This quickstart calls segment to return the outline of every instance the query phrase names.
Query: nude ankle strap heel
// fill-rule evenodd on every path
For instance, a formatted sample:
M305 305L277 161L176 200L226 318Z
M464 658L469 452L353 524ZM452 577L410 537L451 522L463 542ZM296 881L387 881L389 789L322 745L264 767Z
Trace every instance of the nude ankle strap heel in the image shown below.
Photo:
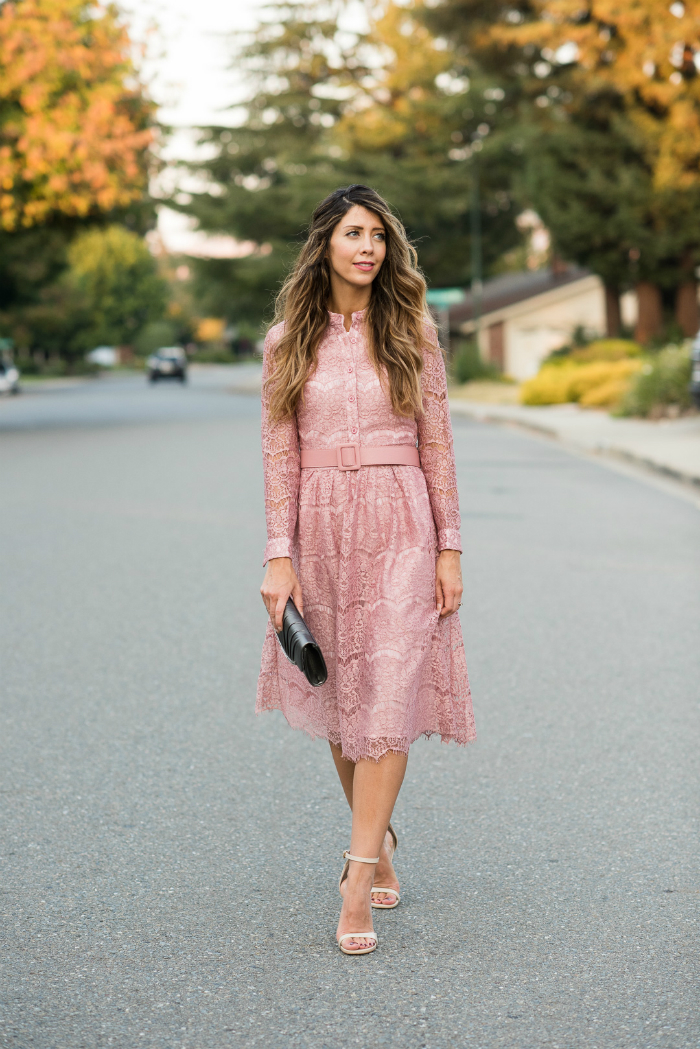
M378 942L377 934L373 931L357 932L343 934L338 939L338 945L341 952L347 955L361 955L371 953L376 950ZM350 861L372 864L376 864L380 857L368 858L356 856L344 850L343 855L345 862L339 881L339 889L348 874ZM370 946L351 950L346 949L342 942L349 939L369 939L373 941Z
M371 906L376 909L393 909L397 907L400 901L400 895L398 891L392 888L384 887L373 885L370 893ZM390 894L396 899L390 903L374 901L373 895L380 892L386 894ZM393 839L393 847L392 858L398 847L398 838L390 822L387 829Z
M352 855L349 851L343 851L343 858L347 860L351 860L364 863L375 864L379 861L379 856L375 858L365 858Z

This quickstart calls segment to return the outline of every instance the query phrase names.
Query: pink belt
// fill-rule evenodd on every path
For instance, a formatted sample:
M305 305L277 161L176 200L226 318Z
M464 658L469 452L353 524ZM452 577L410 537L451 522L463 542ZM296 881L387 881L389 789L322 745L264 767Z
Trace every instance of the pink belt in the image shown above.
M412 445L380 446L368 446L357 443L344 443L331 448L311 448L301 449L301 468L337 468L342 471L350 471L359 470L361 466L384 465L399 465L421 467L418 449Z

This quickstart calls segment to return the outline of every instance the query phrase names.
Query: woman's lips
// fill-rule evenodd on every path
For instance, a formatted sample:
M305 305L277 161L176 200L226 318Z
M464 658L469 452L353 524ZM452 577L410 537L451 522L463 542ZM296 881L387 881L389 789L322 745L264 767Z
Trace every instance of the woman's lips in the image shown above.
M357 268L364 271L369 271L374 268L374 263L370 262L366 262L364 263L354 263L353 265Z

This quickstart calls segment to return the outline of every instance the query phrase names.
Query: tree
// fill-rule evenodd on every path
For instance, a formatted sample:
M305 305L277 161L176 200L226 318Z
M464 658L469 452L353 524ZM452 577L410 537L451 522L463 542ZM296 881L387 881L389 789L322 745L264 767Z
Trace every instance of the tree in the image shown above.
M154 109L138 80L131 55L132 45L114 5L89 3L84 0L6 0L0 9L0 228L11 231L46 223L55 215L87 218L123 208L145 195L149 165L149 150L154 138Z
M515 223L508 143L512 111L504 103L505 93L492 77L485 77L462 55L434 38L423 22L424 4L418 0L407 4L389 4L372 25L367 41L383 59L349 102L332 135L342 147L349 168L358 180L368 181L395 203L409 232L418 247L421 264L431 282L440 285L461 285L473 279L470 211L475 171L480 181L481 218L484 262L487 272L521 239ZM480 152L478 169L471 160Z
M471 92L459 57L445 52L415 16L421 5L389 4L365 34L343 30L343 3L289 4L277 5L242 51L240 60L255 82L243 122L236 128L213 127L202 130L202 139L214 155L197 169L209 182L208 191L196 193L179 206L196 217L203 229L255 241L261 248L249 258L198 262L199 285L208 309L219 311L236 320L260 321L291 261L314 205L332 189L354 182L368 182L393 203L418 246L420 261L430 281L443 284L463 283L470 279L469 211L471 166L466 165L471 134L482 140L493 124L484 124L499 97L498 89ZM483 152L484 221L487 266L518 240L509 190L508 158L498 140L490 139Z
M611 227L619 230L620 261L616 283L636 282L639 309L638 337L644 342L662 332L664 299L675 308L676 321L686 335L696 332L699 322L695 268L700 259L700 233L697 220L700 191L700 84L696 26L700 11L699 0L669 4L660 0L640 0L633 4L614 4L607 0L589 0L584 11L576 0L557 0L555 4L534 0L513 19L492 24L490 36L493 45L510 50L515 46L535 54L541 73L543 109L559 110L559 119L588 139L588 182L606 161L601 149L623 161L617 172L617 194L610 195L611 179L607 179L606 201L617 200L613 215L604 204L597 214L611 218ZM608 111L606 143L592 141L589 133L603 108ZM565 168L552 167L545 198L550 202ZM561 143L567 133L561 125L552 137ZM553 225L554 236L561 239L562 230ZM534 165L548 153L547 146Z
M341 115L343 97L367 71L357 54L362 36L338 29L344 6L340 0L323 3L283 3L272 6L250 40L239 47L235 64L245 70L254 88L245 106L245 119L235 128L215 126L201 129L201 140L213 156L195 169L208 183L206 191L192 193L184 204L173 203L196 217L202 230L228 233L243 241L253 241L259 246L255 253L242 259L193 261L204 310L219 312L238 322L242 320L258 326L282 280L315 204L343 181L328 131Z
M104 230L96 229L83 232L72 242L68 254L70 263L65 285L79 297L91 323L82 331L79 341L85 349L100 343L116 345L132 343L138 334L148 323L163 319L168 295L167 284L158 274L156 264L142 238L120 226L114 225Z
M556 61L563 48L571 58L575 79L589 91L612 90L621 97L626 112L639 131L658 188L684 189L700 184L700 52L697 28L700 17L700 0L637 0L633 4L611 0L588 0L583 6L579 0L527 0L526 12L515 6L518 17L494 24L490 34L495 45L536 47L545 62Z
M700 137L696 133L698 83L692 41L699 4L663 4L658 0L639 0L634 4L619 4L604 0L591 0L582 7L578 0L508 2L504 0L444 0L429 16L434 27L446 32L485 69L498 68L507 90L511 88L525 135L523 198L538 210L549 226L556 251L595 270L606 283L610 330L619 324L619 290L636 283L640 310L638 337L648 340L662 329L662 303L675 304L677 320L688 334L698 327L695 273L700 241L696 216L700 194L697 161L700 157Z

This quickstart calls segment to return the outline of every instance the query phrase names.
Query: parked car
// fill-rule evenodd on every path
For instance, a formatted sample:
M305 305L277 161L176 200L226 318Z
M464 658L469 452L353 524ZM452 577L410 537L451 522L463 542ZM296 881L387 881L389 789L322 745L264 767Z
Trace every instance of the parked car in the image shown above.
M112 368L117 366L120 362L119 352L116 347L106 346L100 346L85 354L85 360L104 368Z
M19 379L20 381L20 372L12 361L0 357L0 394L18 394L20 390Z
M149 382L155 382L162 378L176 378L184 383L187 378L187 358L183 349L179 347L165 347L159 349L147 359L146 365Z
M693 400L697 407L700 408L700 333L699 331L693 342L691 352L691 358L692 364L690 390Z

